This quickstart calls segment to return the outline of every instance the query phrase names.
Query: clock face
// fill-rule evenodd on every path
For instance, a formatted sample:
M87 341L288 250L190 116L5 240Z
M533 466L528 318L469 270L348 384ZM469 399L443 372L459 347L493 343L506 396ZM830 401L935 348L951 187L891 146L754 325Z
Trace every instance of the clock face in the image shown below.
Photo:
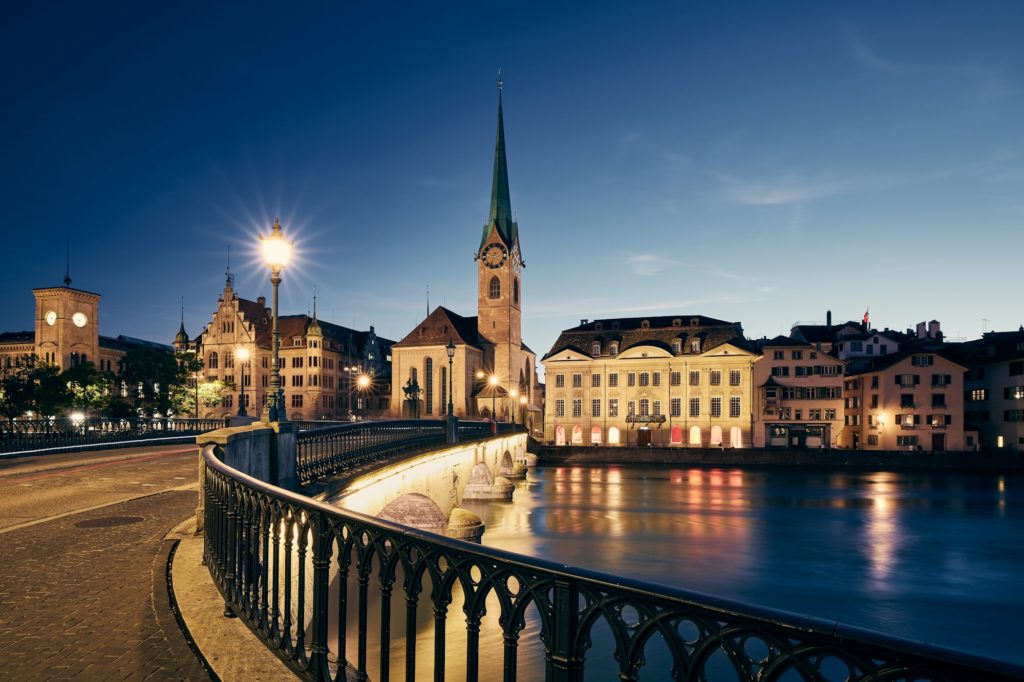
M57 319L57 312L50 310L45 315L45 319L46 323L50 326L54 325Z
M88 319L84 313L78 312L72 316L72 320L74 324L78 327L83 327L88 323Z
M486 266L490 268L498 268L504 263L507 257L507 251L503 246L496 244L492 244L483 252L483 259Z

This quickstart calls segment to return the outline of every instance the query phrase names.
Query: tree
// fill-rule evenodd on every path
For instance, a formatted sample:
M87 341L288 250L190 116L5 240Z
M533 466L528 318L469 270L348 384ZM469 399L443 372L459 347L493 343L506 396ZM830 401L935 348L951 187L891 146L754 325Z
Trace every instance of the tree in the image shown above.
M111 401L110 388L113 378L112 374L107 372L98 370L92 362L80 362L61 373L60 378L67 386L70 407L82 411L87 414L91 411L98 410L105 411Z
M183 389L190 374L173 353L156 348L141 346L128 351L123 360L123 368L119 378L127 384L130 401L137 412L146 416L177 414L182 412L184 393Z
M0 414L10 422L34 408L37 388L33 373L38 363L38 358L34 355L23 355L15 359L13 364L0 366Z

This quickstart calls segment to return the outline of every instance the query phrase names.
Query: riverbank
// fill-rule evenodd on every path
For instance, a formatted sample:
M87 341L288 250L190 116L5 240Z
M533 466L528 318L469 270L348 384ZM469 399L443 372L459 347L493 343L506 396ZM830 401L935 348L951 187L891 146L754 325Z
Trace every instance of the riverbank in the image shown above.
M898 470L945 470L1023 473L1024 469L1024 455L1002 451L954 452L871 451L834 449L806 450L786 449L745 449L573 446L549 446L530 441L530 452L537 455L541 465L563 465L654 464L719 467L770 466L790 467L803 466L861 469L884 468Z

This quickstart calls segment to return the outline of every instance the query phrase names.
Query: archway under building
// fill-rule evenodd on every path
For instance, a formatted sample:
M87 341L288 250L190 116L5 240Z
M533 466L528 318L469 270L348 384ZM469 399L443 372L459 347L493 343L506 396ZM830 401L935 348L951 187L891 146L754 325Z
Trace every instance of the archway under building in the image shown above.
M616 427L610 427L608 431L608 445L620 445L620 430Z
M734 448L742 448L742 430L738 426L733 426L730 430L730 446Z
M555 430L555 439L556 445L562 446L566 445L565 426L558 426Z
M699 426L692 426L689 431L689 445L694 446L700 446L702 443L702 435L701 430Z

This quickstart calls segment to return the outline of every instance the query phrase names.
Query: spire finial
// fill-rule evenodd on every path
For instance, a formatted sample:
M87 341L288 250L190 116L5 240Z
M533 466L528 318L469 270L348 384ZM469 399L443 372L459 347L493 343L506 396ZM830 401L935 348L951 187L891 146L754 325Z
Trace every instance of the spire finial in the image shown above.
M225 273L226 277L226 284L230 287L233 283L233 276L230 271L230 244L228 244L227 249L227 264Z
M181 323L183 327L184 317L184 298L182 295L181 300Z
M70 267L70 241L69 238L66 242L66 265L64 282L65 286L69 288L72 281L70 277L69 271Z
M430 299L429 284L427 284L426 291L426 313L428 317L430 314Z
M316 306L317 304L317 288L314 283L313 292L313 319L316 320L317 318Z
M497 74L497 82L499 93L499 98L503 88L502 70L499 66Z

